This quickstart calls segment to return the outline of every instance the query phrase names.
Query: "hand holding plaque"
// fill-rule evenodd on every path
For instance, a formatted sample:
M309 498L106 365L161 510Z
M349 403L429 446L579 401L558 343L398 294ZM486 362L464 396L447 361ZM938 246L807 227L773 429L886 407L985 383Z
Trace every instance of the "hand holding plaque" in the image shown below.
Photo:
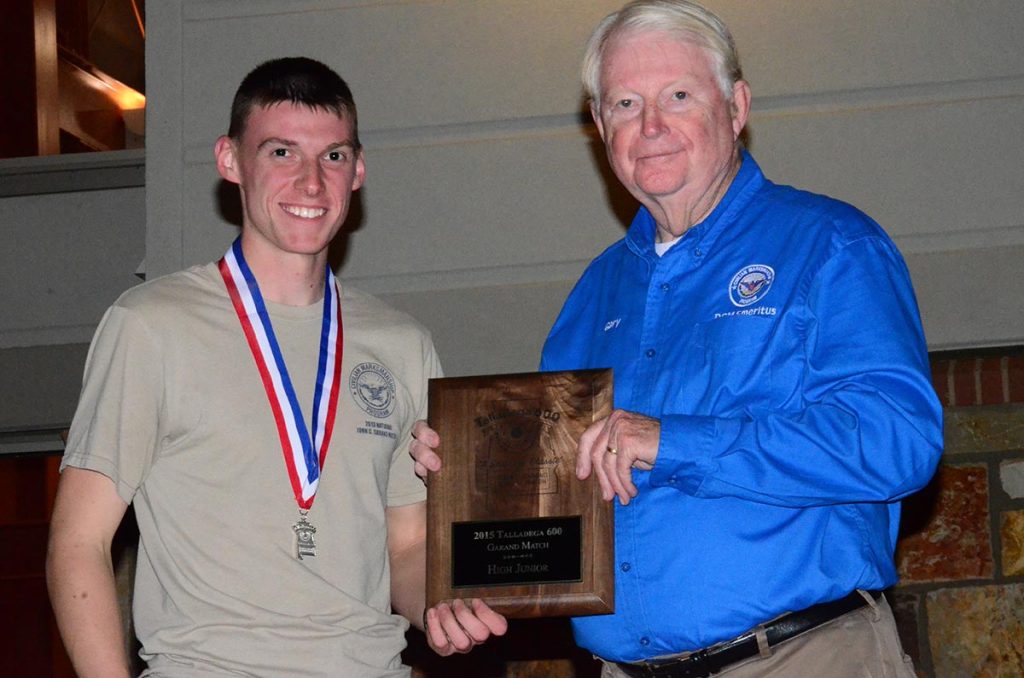
M613 505L602 500L596 479L579 480L575 476L576 442L588 425L612 412L612 370L583 370L575 371L432 379L429 388L429 423L442 439L443 468L430 476L428 485L427 606L458 598L481 598L502 615L516 617L599 614L613 612L614 552Z

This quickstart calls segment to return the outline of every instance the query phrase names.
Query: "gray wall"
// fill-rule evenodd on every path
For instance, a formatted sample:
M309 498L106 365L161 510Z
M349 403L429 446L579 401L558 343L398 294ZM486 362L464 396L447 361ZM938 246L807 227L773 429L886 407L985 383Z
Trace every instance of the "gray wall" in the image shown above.
M234 236L232 192L221 187L212 160L212 141L226 129L231 92L248 69L266 58L304 53L333 65L350 82L358 100L369 175L352 219L353 232L335 253L343 278L414 314L431 328L449 375L533 369L548 326L584 264L622 234L634 205L612 181L590 125L584 124L576 71L584 39L600 17L619 6L619 0L440 0L433 2L382 0L163 0L147 7L147 70L148 94L144 257L149 276L219 256ZM851 201L882 222L905 253L913 275L932 349L1024 343L1024 317L1014 283L1024 254L1024 6L1019 0L958 3L929 0L794 3L777 0L710 0L733 28L754 96L750 147L771 178ZM109 242L140 244L141 190L73 206L88 235L77 235L88 253L82 299L48 298L31 262L41 240L61 234L55 213L68 214L73 197L39 199L49 207L0 200L1 226L26 238L8 256L19 291L1 291L20 311L0 321L0 342L29 337L38 346L59 343L69 310L78 326L90 325L138 265L125 250L106 255Z
M140 280L134 273L145 257L145 192L143 188L143 153L127 152L9 160L0 160L0 232L4 241L0 251L0 393L0 431L67 426L78 394L88 342L104 310L121 292Z
M544 333L573 281L588 260L621 234L632 207L609 182L590 127L581 123L581 101L576 78L580 51L589 29L620 0L476 0L472 2L227 2L179 0L159 4L160 20L150 31L150 83L169 83L150 94L154 110L167 112L166 133L148 139L161 161L150 165L148 264L160 272L217 255L234 234L212 215L218 193L209 142L224 129L232 85L261 59L301 52L331 63L351 82L359 104L369 170L356 231L350 236L342 276L416 314L432 328L450 374L533 368ZM934 349L1022 342L1024 328L1015 291L1003 282L1024 251L1024 41L1024 6L1017 0L964 3L878 0L806 3L710 1L734 29L755 98L750 127L753 151L771 177L854 202L885 225L907 256L916 282L930 343Z

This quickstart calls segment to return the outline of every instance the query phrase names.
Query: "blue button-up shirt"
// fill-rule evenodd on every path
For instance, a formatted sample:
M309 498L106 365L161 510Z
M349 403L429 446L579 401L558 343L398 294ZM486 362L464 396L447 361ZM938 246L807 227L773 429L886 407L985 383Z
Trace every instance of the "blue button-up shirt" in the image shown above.
M696 649L733 637L780 614L844 596L856 588L881 589L897 581L893 560L899 517L898 500L926 484L941 454L941 409L930 382L926 350L909 274L899 252L880 226L850 205L767 181L753 158L744 153L741 169L718 206L660 258L654 251L655 223L642 207L625 237L594 260L571 293L544 346L543 370L613 367L616 406L661 419L661 440L653 471L632 471L640 494L627 506L616 505L616 613L573 620L578 644L609 660L632 661Z

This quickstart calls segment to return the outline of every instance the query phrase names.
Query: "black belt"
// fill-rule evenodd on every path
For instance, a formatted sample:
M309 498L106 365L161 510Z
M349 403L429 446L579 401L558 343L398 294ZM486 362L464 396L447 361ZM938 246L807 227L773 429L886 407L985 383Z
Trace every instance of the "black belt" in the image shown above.
M755 631L750 631L738 637L689 654L682 658L657 661L616 664L622 671L633 678L705 678L720 671L725 667L760 654ZM859 593L855 591L846 597L833 601L812 606L801 611L786 614L762 626L770 648L798 635L866 605L866 599ZM875 599L882 595L880 591L866 592Z

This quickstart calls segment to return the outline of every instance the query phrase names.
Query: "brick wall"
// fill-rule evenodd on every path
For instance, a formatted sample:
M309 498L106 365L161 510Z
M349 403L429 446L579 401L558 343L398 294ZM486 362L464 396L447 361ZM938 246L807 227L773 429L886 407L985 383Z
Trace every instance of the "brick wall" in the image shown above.
M945 407L945 453L938 472L927 488L906 500L896 558L902 581L891 593L904 647L914 657L919 675L939 678L969 676L1024 676L1024 354L1015 349L1001 354L932 356L932 372L936 390Z

